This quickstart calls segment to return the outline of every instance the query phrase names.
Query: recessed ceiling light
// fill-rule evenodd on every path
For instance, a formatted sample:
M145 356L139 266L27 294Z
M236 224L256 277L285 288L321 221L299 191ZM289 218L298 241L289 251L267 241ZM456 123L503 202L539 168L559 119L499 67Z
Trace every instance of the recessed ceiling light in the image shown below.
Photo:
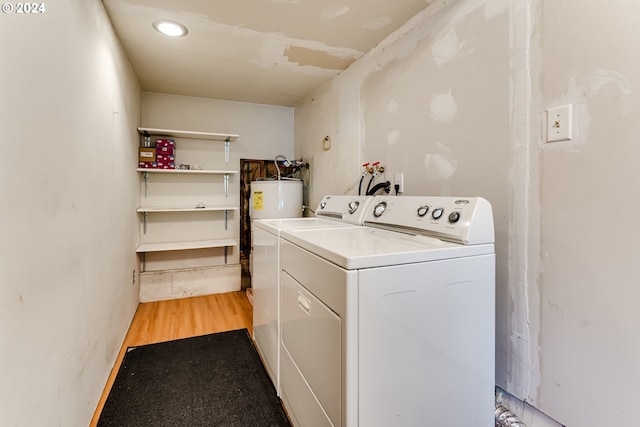
M177 22L168 20L161 20L155 22L152 24L154 28L161 33L173 37L180 37L185 36L188 32L187 28L183 25Z

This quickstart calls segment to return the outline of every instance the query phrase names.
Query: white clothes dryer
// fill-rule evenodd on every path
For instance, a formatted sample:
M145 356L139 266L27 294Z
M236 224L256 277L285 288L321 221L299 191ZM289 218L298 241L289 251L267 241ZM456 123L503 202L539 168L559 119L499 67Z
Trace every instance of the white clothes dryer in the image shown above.
M317 230L283 230L281 234L281 341L280 372L281 398L294 425L303 427L330 426L362 427L417 426L450 427L491 427L494 422L494 371L495 265L493 220L490 203L480 198L425 197L375 197L365 216L365 227Z
M279 308L280 300L280 234L283 230L306 229L321 229L355 227L363 224L366 208L374 197L368 196L332 195L323 197L316 211L316 217L254 220L252 224L252 254L253 260L252 279L253 301L253 338L264 365L279 395L279 346L280 336Z

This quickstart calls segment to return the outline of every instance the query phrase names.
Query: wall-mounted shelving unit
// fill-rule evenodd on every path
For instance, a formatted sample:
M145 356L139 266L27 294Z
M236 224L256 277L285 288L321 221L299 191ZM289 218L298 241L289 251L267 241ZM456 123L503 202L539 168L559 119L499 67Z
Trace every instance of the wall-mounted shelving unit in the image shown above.
M138 132L142 135L170 136L176 138L183 138L200 139L224 141L228 139L231 141L235 141L239 136L238 134L220 133L205 132L181 130L175 130L158 128L142 127L138 127Z
M203 162L197 169L171 169L137 168L142 177L141 186L140 207L136 208L141 218L140 243L135 251L141 256L141 300L146 301L212 293L197 289L190 293L183 288L188 284L176 286L181 274L195 269L217 271L226 266L238 271L238 291L240 284L240 268L229 264L229 249L238 252L239 224L239 196L229 196L231 178L239 173L237 169L227 167L230 161L230 143L238 138L237 134L218 133L144 127L139 127L138 132L149 140L153 137L160 138L170 138L176 141L175 164ZM148 259L153 253L183 251L182 255L176 255L181 266L176 268L174 263L164 271L161 262L155 262L152 271L147 270ZM189 262L190 253L196 261L204 257L201 253L188 251L217 250L222 250L224 263L220 265L203 266ZM146 291L145 273L153 274L153 289ZM222 142L224 146L223 156L211 146L211 142ZM177 295L171 290L180 286L181 292ZM170 254L162 256L161 261L170 258ZM157 286L159 281L168 284L164 286Z
M187 250L223 247L237 246L237 242L232 239L219 239L217 240L189 241L190 242L175 242L159 243L141 244L138 248L138 252L153 252L164 251Z
M224 177L224 191L225 197L228 196L229 176L240 173L236 170L194 170L172 169L158 169L138 168L137 171L143 174L145 185L144 193L146 198L148 195L148 187L150 176L150 174L156 173L169 174L198 174L221 175Z

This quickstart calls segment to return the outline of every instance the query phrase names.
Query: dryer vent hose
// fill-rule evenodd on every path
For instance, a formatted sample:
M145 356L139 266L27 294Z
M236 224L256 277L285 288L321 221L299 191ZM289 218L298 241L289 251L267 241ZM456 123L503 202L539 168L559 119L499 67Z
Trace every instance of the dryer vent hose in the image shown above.
M495 411L495 427L527 427L514 413L510 411L506 408L500 405L497 405Z

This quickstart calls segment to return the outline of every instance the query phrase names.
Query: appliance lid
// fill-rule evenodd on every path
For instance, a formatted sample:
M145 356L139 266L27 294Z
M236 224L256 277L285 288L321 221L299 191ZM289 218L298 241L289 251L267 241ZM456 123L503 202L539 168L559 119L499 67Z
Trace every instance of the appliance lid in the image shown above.
M489 254L494 254L494 244L468 245L445 241L436 238L363 226L350 228L334 229L283 230L281 234L282 238L327 260L348 270L396 265L466 257Z
M330 219L311 217L307 217L305 218L294 218L272 219L257 219L252 222L253 226L263 229L279 236L282 230L310 229L325 228L357 227L357 225L352 224Z

